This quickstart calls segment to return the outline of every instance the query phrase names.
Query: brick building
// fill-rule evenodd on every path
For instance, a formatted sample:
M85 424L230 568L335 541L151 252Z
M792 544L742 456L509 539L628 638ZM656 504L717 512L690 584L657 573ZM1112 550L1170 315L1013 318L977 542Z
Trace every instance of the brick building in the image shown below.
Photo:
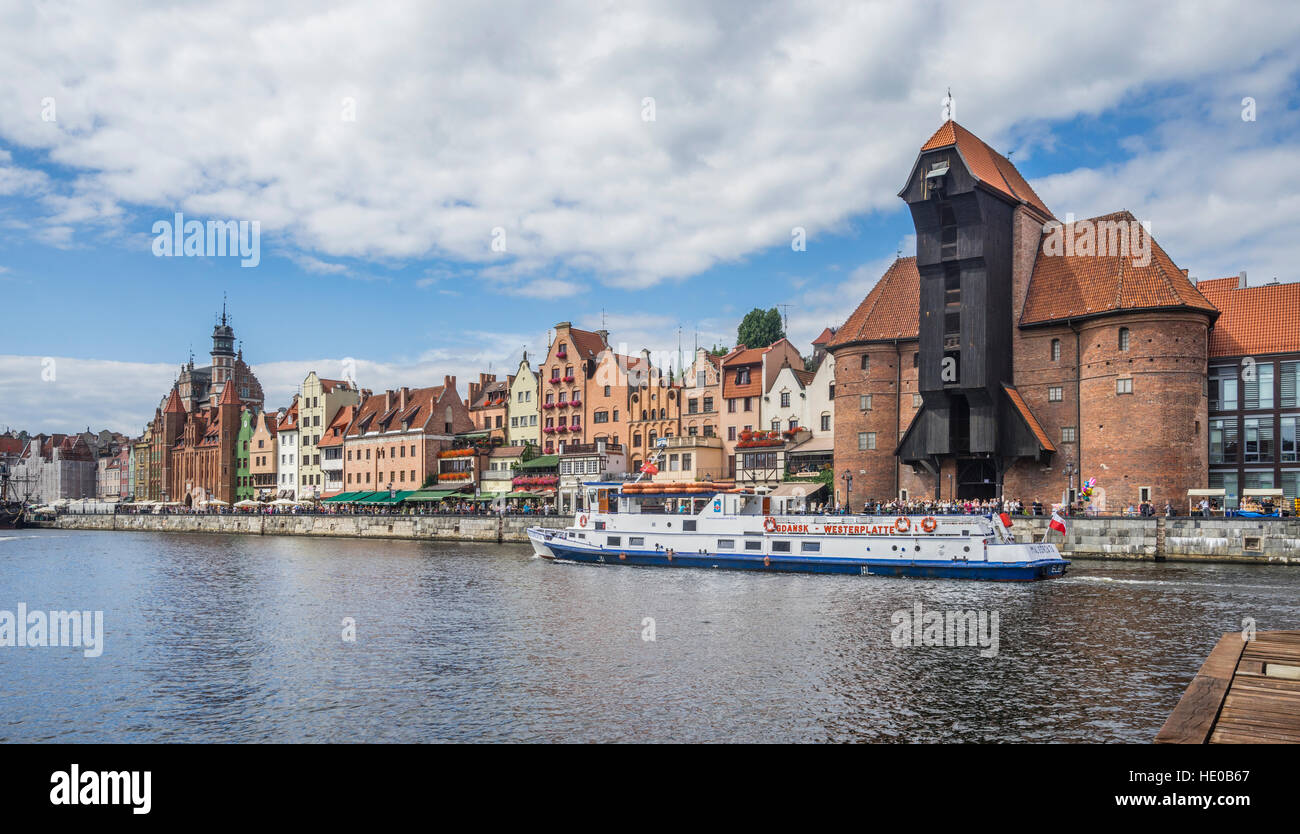
M470 431L474 428L468 408L456 391L456 377L447 376L443 385L418 389L402 388L364 397L344 435L343 464L343 491L416 490L439 471L439 453L451 447L456 434Z
M1112 511L1142 500L1182 503L1188 489L1203 486L1207 470L1207 403L1205 387L1209 334L1219 313L1130 213L1120 212L1086 220L1059 222L1011 163L951 120L923 145L900 196L909 205L917 235L917 256L897 260L826 346L836 363L835 446L838 500L888 499L896 495L1058 501L1088 477L1097 477L1096 507Z

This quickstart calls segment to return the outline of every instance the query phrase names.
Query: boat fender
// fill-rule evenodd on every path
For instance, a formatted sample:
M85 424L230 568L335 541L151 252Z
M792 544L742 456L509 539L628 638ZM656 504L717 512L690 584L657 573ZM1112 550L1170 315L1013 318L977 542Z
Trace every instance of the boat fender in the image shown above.
M895 526L899 532L906 533L910 531L911 522L907 517L898 517L895 522Z
M626 553L621 552L619 555L620 560L625 560L626 558Z
M667 559L670 563L672 560L674 555L674 551L671 547L666 552Z
M771 563L771 561L770 556L764 556L764 560L763 560L765 567L770 567Z
M937 520L933 517L926 517L921 523L921 529L927 533L931 533L937 528Z

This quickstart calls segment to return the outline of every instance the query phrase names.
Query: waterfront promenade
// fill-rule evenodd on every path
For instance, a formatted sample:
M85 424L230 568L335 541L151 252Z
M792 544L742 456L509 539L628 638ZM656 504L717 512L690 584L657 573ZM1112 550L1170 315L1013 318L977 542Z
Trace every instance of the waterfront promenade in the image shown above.
M1104 517L1070 519L1068 533L1064 537L1048 531L1046 517L1015 516L1012 531L1020 541L1052 541L1066 557L1167 561L1212 561L1300 566L1300 519L1161 517L1136 518ZM561 528L573 522L570 516L544 515L479 515L209 514L146 515L65 513L39 526L67 529L245 534L499 542L527 542L526 529L531 526Z

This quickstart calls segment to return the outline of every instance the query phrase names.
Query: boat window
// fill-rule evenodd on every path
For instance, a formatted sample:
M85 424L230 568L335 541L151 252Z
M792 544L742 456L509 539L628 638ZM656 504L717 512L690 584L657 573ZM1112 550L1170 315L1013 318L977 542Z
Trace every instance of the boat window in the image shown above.
M718 550L730 550L735 548L735 541L732 539L718 539Z
M632 546L644 545L644 537L629 537L629 545Z
M606 530L606 523L602 521L595 521L594 526L595 530Z
M820 551L820 542L810 541L801 542L801 552L808 553L812 552L814 553Z
M621 536L607 536L607 544L611 546L617 546L621 545Z
M778 540L774 540L772 543L772 552L781 552L786 553L790 552L790 541Z
M762 541L757 541L745 540L745 549L749 551L761 551L762 547Z
M688 532L695 532L697 529L697 522L694 520L684 520L683 523L683 531Z

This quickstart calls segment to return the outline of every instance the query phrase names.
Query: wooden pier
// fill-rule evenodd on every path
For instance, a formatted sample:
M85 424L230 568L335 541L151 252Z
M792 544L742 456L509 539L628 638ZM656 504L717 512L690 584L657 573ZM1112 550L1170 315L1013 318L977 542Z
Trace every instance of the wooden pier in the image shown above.
M1155 739L1155 743L1185 744L1280 743L1300 743L1300 631L1257 632L1252 640L1245 640L1240 632L1224 634L1187 689Z

